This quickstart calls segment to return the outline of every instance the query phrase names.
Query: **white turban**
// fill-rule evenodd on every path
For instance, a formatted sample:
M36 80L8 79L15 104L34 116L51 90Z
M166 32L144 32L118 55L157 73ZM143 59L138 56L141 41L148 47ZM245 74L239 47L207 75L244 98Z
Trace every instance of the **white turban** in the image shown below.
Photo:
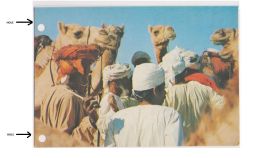
M181 55L183 58L185 63L185 67L193 68L194 69L199 69L199 56L195 53L191 51L184 51Z
M130 77L131 73L131 69L129 65L127 64L114 64L112 65L106 66L103 71L103 87L106 87L108 83L108 81L111 81L124 78L125 77Z
M175 48L164 56L160 65L164 70L165 71L166 85L167 87L168 82L173 82L175 80L175 76L183 72L185 69L186 68L184 58L182 55L182 54L185 50L181 48L175 47Z
M218 53L219 51L219 50L212 48L207 48L206 51L209 52Z
M154 88L160 85L165 82L165 78L164 71L162 68L155 64L151 63L144 63L139 65L134 69L133 76L133 90L140 91L142 91Z

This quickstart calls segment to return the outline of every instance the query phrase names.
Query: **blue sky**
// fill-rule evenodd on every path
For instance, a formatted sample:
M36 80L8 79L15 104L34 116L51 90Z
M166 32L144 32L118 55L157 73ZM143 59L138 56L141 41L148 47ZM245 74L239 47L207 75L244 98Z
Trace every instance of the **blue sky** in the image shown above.
M117 25L125 25L125 32L121 42L121 45L118 52L117 62L122 63L131 63L131 58L134 52L139 50L146 51L151 57L154 62L155 60L154 51L149 34L147 29L148 25L155 25L159 24L164 25L169 25L173 26L176 32L177 36L175 40L170 42L167 50L170 50L177 46L194 51L199 54L207 48L215 48L220 49L221 47L212 44L209 39L212 33L219 28L228 27L238 28L238 7L234 6L211 6L207 7L191 6L188 7L173 6L169 7L99 7L49 8L35 8L34 13L34 19L35 35L45 34L55 40L58 33L57 26L57 21L62 21L65 23L77 23L81 25L87 25L100 27L102 23ZM45 32L40 32L36 29L39 24L45 24Z

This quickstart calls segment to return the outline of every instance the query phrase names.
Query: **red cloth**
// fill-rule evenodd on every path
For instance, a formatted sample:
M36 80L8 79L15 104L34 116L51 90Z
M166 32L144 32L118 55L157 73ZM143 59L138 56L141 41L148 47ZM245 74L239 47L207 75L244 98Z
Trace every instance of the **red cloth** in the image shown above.
M212 57L211 60L211 62L214 68L214 70L213 70L216 75L218 73L221 72L229 71L232 63L229 61L224 61L219 57Z
M193 73L193 74L186 76L184 80L186 81L184 82L195 81L196 81L202 84L210 87L217 92L219 92L219 89L215 82L212 80L206 75L202 73Z

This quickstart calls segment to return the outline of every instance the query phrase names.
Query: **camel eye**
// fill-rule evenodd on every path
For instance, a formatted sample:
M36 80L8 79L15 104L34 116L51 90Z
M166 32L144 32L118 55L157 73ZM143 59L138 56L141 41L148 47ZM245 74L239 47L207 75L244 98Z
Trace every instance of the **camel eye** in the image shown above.
M221 29L219 32L221 36L226 36L226 34L224 30L225 29Z
M115 36L109 35L109 38L112 40L116 40Z
M154 31L154 35L157 36L158 36L159 32L158 30L156 31Z
M76 39L80 39L82 37L83 33L82 31L78 31L74 33L74 35Z

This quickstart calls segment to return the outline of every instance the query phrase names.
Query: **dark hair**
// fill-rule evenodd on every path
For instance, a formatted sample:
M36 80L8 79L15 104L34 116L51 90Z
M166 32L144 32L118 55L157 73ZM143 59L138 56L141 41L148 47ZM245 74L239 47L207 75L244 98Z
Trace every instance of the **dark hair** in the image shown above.
M175 83L177 84L181 83L185 83L185 77L189 76L190 75L195 73L199 73L201 71L194 69L188 68L184 68L186 69L181 73L175 76Z
M149 63L150 62L149 59L143 58L139 58L141 59L138 59L133 63L135 67L136 66L144 63Z
M139 91L133 90L133 92L132 96L139 102L143 101L144 100L148 101L150 103L153 101L154 97L155 97L153 92L153 88L151 89L146 90L142 91ZM158 86L154 88L161 90L159 91L164 90L164 86L165 84L163 83Z

